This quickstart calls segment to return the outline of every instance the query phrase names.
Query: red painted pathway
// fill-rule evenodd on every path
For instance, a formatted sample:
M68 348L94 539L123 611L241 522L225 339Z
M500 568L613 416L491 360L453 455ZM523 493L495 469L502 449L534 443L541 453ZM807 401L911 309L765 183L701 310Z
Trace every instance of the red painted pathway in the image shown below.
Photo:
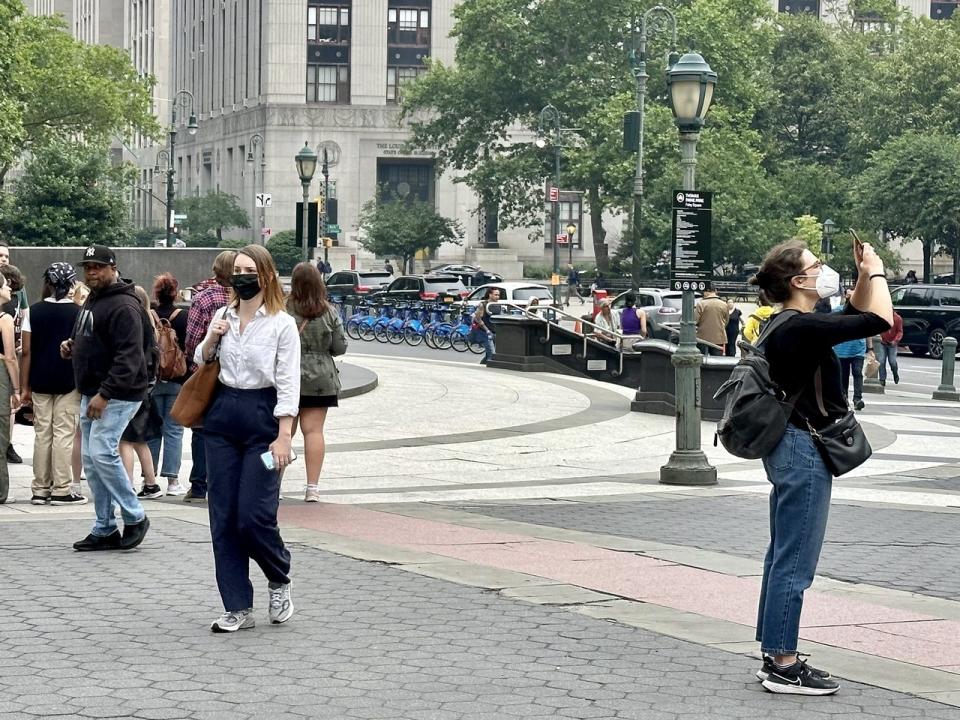
M281 523L406 549L422 551L479 565L509 570L752 627L755 621L760 578L733 576L633 554L577 543L552 541L367 510L349 505L323 504L319 505L280 507ZM800 636L811 641L947 671L960 672L960 623L809 590L806 594Z

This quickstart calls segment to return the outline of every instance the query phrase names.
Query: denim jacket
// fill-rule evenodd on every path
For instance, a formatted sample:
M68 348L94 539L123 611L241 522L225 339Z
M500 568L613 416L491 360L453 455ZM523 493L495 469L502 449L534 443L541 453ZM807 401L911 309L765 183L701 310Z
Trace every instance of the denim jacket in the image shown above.
M310 320L306 320L294 311L290 313L294 318L301 335L301 395L316 396L338 395L340 389L339 372L332 357L344 354L347 348L347 343L341 318L333 307L325 314Z

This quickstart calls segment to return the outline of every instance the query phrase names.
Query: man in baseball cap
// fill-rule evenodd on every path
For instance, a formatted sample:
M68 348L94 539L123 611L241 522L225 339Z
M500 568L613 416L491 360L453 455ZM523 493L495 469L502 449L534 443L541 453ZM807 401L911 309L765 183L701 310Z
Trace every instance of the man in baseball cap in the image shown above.
M81 395L80 418L83 463L89 487L93 494L96 519L90 534L73 545L77 551L132 549L142 541L149 527L149 520L127 477L120 458L118 448L121 435L147 396L151 364L155 364L154 335L150 322L134 291L134 283L119 277L114 252L104 245L92 245L86 248L79 264L83 268L84 280L91 292L74 327L74 336L61 344L61 355L66 358L72 357L76 386ZM115 505L119 506L124 525L122 536L114 517Z

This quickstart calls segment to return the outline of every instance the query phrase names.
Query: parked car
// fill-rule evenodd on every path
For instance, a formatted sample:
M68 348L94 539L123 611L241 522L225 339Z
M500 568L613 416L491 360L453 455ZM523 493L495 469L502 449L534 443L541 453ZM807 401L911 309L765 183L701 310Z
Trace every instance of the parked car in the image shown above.
M386 271L371 271L341 270L333 273L329 276L326 283L328 292L331 296L358 295L365 295L380 290L388 285L394 277Z
M479 267L465 264L448 264L431 270L431 274L444 275L452 275L458 277L464 285L469 287L487 283L502 282L503 278L500 275L483 270ZM482 274L480 278L476 277L478 272ZM479 278L480 282L476 282Z
M531 283L515 282L495 282L483 285L473 290L465 299L468 304L476 303L484 299L489 289L496 288L500 290L500 299L521 306L526 306L533 297L537 298L540 305L545 307L553 305L553 297L550 287Z
M448 303L459 301L468 295L468 291L458 277L447 275L403 275L395 279L386 287L370 295L370 299L397 301L438 301Z
M957 337L960 330L960 285L936 285L914 284L901 286L892 292L893 306L903 319L903 338L900 344L908 347L913 354L920 356L928 354L935 359L941 359L943 352L943 339L948 336Z
M682 309L682 291L650 288L641 288L634 292L637 298L636 307L645 313L647 321L648 338L677 342ZM625 305L625 299L629 290L616 296L611 306L615 309L622 309ZM695 295L699 301L699 292Z

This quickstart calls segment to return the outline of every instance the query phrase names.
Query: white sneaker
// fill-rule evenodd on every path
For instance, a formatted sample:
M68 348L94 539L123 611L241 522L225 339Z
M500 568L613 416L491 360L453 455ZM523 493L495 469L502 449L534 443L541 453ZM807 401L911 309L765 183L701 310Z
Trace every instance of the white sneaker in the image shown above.
M186 489L177 482L173 482L168 484L166 491L166 495L173 496L182 496L186 494Z
M82 488L80 483L72 483L70 487L70 491L72 495L82 495Z
M304 501L310 503L316 503L320 501L320 491L318 485L307 485L306 487Z
M212 623L210 628L213 633L227 633L236 632L237 630L254 628L255 624L252 608L246 610L227 612L223 613L219 618Z
M272 584L268 585L269 599L269 616L271 623L278 624L286 622L292 615L294 611L294 606L291 595L291 585L288 583L273 588Z

